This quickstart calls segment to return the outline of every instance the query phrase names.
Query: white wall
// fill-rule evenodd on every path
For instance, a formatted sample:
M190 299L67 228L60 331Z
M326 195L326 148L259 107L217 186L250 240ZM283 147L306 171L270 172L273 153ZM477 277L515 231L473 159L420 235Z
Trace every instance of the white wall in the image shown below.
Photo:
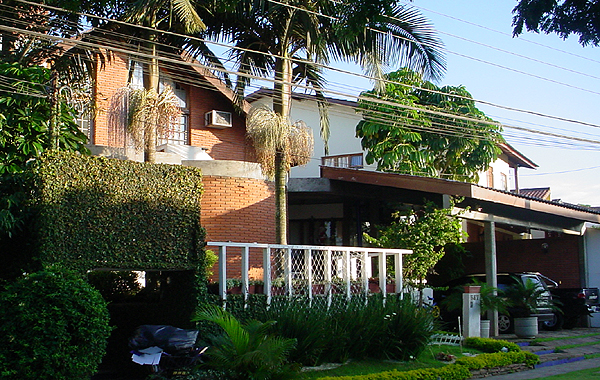
M353 107L336 104L330 104L329 110L330 130L329 145L329 155L336 155L356 153L362 152L361 144L359 139L355 137L355 130L356 126L361 119L360 114L356 113ZM301 100L293 99L290 115L292 123L298 120L304 121L313 131L314 144L315 144L312 158L308 164L302 167L298 167L292 168L290 176L300 178L319 177L320 173L319 166L321 162L321 157L325 156L324 143L320 135L320 120L318 108L316 102L311 100ZM251 103L254 105L265 104L271 106L273 100L265 97Z
M488 183L488 179L487 172L485 171L479 173L479 180L478 185L486 187L490 187L501 190L510 190L514 185L510 182L513 181L511 174L511 170L505 156L506 155L500 155L497 160L493 162L490 166L493 171L493 182L492 187ZM504 188L502 182L502 174L506 175L506 182L507 188Z
M586 225L586 228L584 236L584 247L586 260L585 261L585 272L587 277L586 279L587 287L600 287L600 225ZM600 327L600 313L594 313L593 317L589 318L590 323L590 327Z

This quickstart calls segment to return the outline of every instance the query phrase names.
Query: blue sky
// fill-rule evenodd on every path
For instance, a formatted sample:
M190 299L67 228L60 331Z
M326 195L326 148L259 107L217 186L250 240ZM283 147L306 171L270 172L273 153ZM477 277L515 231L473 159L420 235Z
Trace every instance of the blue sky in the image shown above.
M534 115L530 112L599 125L598 113L600 98L600 48L580 46L575 36L564 41L556 35L526 33L517 38L511 36L512 9L516 1L446 0L416 0L410 4L419 8L439 32L447 50L447 72L440 85L464 85L475 99L506 107L528 111L518 112L479 103L478 107L490 117L509 126L531 129L553 134L600 141L600 128ZM521 188L534 187L551 187L552 198L575 204L600 205L600 144L591 144L578 141L564 141L560 143L556 137L539 135L506 127L504 135L507 141L523 154L539 165L537 170L524 169L519 172L519 184ZM333 90L348 93L357 93L372 86L367 79L354 78L331 72L326 75ZM332 64L359 72L356 67Z

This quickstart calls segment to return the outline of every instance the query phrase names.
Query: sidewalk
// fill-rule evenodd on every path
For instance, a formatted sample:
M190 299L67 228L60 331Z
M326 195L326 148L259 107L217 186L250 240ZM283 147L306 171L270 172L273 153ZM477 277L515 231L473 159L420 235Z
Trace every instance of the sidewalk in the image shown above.
M585 359L585 355L600 355L600 328L576 328L571 330L547 331L541 331L536 339L520 339L513 335L502 335L498 338L521 344L523 349L538 354L540 358L540 364L534 369L515 373L492 376L496 380L508 379L513 380L536 379L587 369L597 368L600 373L600 357L591 359ZM538 340L548 338L553 340L542 342Z
M494 380L514 380L537 379L581 370L593 368L597 368L600 373L600 358L595 358L593 359L582 360L574 362L546 367L538 368L530 370L508 374L492 376Z

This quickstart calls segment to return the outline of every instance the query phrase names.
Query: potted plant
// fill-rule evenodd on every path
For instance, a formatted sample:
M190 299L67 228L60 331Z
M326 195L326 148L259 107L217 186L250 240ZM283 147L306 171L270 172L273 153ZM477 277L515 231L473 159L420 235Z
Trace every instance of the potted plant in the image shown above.
M481 282L476 285L480 286L480 311L481 319L480 323L481 329L481 337L489 338L490 322L487 317L488 311L499 311L497 313L508 314L507 307L511 304L500 289L490 286L486 283Z
M541 285L526 277L523 279L513 276L514 284L508 287L504 293L506 297L510 302L511 308L511 313L514 318L514 331L517 336L523 338L534 338L538 332L538 319L535 315L540 306L554 308L554 306L548 296L548 290Z
M251 279L250 281L249 279L249 293L252 294L260 294L264 293L264 281L255 279Z
M242 294L242 283L241 279L233 278L226 280L226 284L227 294Z

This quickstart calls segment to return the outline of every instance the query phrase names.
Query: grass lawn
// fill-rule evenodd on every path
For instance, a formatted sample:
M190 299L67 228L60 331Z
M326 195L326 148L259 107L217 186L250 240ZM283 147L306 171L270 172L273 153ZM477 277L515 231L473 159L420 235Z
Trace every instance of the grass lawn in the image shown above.
M395 369L401 371L405 371L422 368L443 367L446 363L435 359L436 355L441 352L448 353L458 357L463 356L463 353L479 353L479 351L467 348L462 348L458 346L440 345L430 345L415 361L405 362L366 360L348 362L334 369L309 371L298 374L297 379L315 379L326 376L337 376L360 375L389 371Z

